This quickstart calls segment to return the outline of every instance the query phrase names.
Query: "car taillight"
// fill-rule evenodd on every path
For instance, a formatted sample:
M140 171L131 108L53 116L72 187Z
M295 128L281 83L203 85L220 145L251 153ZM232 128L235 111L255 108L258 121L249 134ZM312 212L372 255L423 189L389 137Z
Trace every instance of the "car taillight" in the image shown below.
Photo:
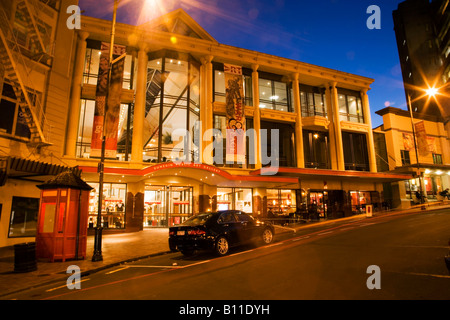
M188 231L188 235L202 235L206 234L206 231L198 229L193 229L195 230L190 230Z
M169 236L171 236L175 235L175 231L169 231Z

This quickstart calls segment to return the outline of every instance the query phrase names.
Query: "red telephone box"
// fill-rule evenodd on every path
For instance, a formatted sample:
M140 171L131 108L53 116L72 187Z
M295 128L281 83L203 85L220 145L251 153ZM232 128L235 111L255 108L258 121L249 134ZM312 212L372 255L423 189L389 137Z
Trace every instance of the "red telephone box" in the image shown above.
M67 171L42 184L37 186L41 191L41 197L36 236L36 259L49 259L52 263L56 260L78 259L86 257L87 235L88 211L89 192L92 188L80 178L71 171Z

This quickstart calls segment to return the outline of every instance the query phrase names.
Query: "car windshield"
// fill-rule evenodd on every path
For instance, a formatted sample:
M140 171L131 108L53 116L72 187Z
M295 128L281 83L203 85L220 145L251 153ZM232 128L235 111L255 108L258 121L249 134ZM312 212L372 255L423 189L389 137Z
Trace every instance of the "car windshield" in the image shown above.
M212 215L212 213L201 213L203 214L199 214L190 218L183 223L183 225L187 225L191 226L204 224Z

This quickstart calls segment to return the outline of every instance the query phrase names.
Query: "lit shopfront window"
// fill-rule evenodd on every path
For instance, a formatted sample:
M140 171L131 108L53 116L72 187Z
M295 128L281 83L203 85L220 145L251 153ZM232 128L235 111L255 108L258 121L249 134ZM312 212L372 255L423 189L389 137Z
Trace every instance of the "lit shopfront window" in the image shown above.
M267 206L268 212L270 212L275 216L288 216L290 212L295 212L297 208L296 203L296 191L287 189L267 189Z
M226 210L240 210L249 214L252 214L253 210L253 205L252 188L217 188L217 211Z
M102 210L101 215L102 219L101 224L102 228L121 229L125 228L126 200L126 184L122 184L104 183L103 186ZM89 183L90 186L94 188L90 193L89 198L89 214L88 227L93 228L97 226L98 209L99 183Z
M144 200L144 227L167 227L182 223L190 217L193 213L193 188L184 186L156 186L148 185L145 187Z

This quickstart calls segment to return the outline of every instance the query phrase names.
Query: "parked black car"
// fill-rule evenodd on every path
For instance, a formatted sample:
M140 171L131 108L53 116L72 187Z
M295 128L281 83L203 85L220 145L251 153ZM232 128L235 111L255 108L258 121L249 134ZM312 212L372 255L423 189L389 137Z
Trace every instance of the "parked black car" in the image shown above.
M185 255L191 255L197 250L203 249L215 251L219 256L226 255L231 247L259 240L264 244L270 244L274 238L274 230L273 225L256 220L251 216L243 212L236 210L229 210L210 213L202 213L192 217L183 223L169 228L169 246L172 251L180 251Z

